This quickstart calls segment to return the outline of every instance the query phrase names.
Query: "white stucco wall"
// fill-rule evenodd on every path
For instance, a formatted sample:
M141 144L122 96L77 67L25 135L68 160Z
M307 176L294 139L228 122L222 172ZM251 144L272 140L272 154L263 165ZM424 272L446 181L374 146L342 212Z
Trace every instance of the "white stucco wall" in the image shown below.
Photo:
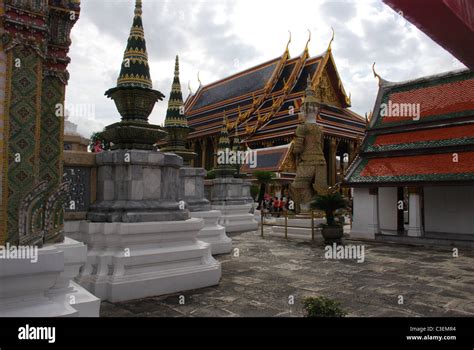
M449 233L474 234L474 186L441 186L437 187L424 187L424 194L425 232Z
M378 221L377 196L369 194L369 188L354 188L353 195L353 221L350 236L353 238L375 239L375 234L379 232Z
M378 191L379 219L380 230L383 232L384 230L397 231L397 187L380 187Z

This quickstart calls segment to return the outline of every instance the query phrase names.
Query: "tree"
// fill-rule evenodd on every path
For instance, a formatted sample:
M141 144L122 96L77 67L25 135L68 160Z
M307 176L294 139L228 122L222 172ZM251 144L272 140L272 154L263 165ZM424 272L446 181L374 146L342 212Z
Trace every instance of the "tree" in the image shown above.
M103 131L93 132L90 138L89 149L92 152L94 152L94 146L98 140L100 142L102 150L110 150L110 143L107 141L105 139L103 135Z
M272 183L275 177L275 173L267 171L256 171L252 174L257 180L257 181L260 185L260 190L258 198L258 209L261 209L263 200L264 200L264 196L266 191L266 186L271 183Z

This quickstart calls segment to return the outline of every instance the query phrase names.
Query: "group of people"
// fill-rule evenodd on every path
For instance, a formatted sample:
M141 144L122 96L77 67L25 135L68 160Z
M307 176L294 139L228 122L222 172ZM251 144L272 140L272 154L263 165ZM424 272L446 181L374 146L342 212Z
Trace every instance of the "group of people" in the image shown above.
M292 206L290 205L292 202L291 198L283 197L281 198L277 196L273 197L266 195L264 200L262 203L262 209L265 215L272 215L279 217L284 211L293 210Z

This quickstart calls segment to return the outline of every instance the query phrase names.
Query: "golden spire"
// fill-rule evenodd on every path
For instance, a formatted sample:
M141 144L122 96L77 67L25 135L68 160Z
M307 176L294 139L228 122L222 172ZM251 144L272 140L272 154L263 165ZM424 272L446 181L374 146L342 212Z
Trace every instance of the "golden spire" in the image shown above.
M141 16L142 14L142 0L136 0L135 9L135 16Z

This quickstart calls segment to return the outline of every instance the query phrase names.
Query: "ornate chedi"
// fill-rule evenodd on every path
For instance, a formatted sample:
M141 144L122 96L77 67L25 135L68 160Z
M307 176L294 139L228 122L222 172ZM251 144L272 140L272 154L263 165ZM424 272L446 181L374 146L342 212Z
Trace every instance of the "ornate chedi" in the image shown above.
M223 123L218 142L217 166L215 170L216 178L210 181L207 185L207 195L211 202L211 209L220 211L222 215L219 220L219 224L225 227L227 232L242 232L255 230L258 228L258 224L250 212L253 206L253 201L250 195L250 183L241 178L235 178L237 164L232 164L231 158L228 154L232 151L228 132L228 126L225 112L223 118Z
M0 50L0 76L1 101L0 148L0 170L2 181L0 215L0 244L4 243L41 246L45 243L62 242L63 210L63 201L68 187L62 183L63 134L65 89L69 76L67 69L70 60L67 55L70 44L70 31L78 18L80 9L79 1L67 0L44 0L38 1L8 0L3 2L0 13L2 24Z
M105 139L113 144L111 149L138 149L151 150L156 141L163 139L166 135L159 126L148 123L148 118L152 111L156 102L161 100L165 97L161 92L152 89L144 31L142 21L142 0L136 0L135 13L119 76L117 82L117 87L107 90L105 95L113 100L122 118L121 122L107 126L103 134Z
M322 129L317 123L318 118L321 105L321 99L322 89L320 89L319 99L314 91L308 76L308 81L301 113L304 123L298 126L295 132L295 137L293 147L293 153L296 158L296 176L294 181L291 186L292 195L301 210L305 211L309 209L309 203L316 194L323 194L327 193L328 188L326 166L323 150L323 134Z
M122 121L108 126L103 133L105 139L113 144L111 152L98 153L96 159L98 167L98 192L96 204L91 206L86 218L95 222L145 222L172 220L184 220L189 218L188 212L179 208L177 195L179 184L179 168L182 164L179 158L173 155L159 152L151 152L156 141L164 138L166 134L160 126L148 124L148 118L158 100L162 100L164 96L161 92L152 89L142 19L142 0L136 0L133 22L116 87L107 91L106 95L114 100L117 108L122 117ZM167 186L157 186L167 176Z
M191 161L195 158L196 153L186 148L186 144L188 135L191 130L188 125L187 119L184 113L184 107L180 81L179 78L179 59L176 55L174 77L172 87L169 99L167 112L165 120L165 129L168 134L166 140L166 146L160 149L164 152L172 152L182 157L185 165L189 165Z
M221 267L219 262L212 258L210 245L197 239L200 230L204 227L204 219L191 217L185 202L180 198L183 186L183 160L179 155L154 150L154 144L167 135L160 127L148 124L147 119L156 101L164 96L159 92L151 89L151 81L147 59L142 21L142 0L136 0L134 20L117 86L105 93L115 101L123 120L106 128L106 138L114 144L112 150L96 153L97 177L97 202L89 207L87 219L67 226L70 232L81 239L89 246L88 260L76 280L84 287L102 299L114 302L166 294L218 284L221 276Z

